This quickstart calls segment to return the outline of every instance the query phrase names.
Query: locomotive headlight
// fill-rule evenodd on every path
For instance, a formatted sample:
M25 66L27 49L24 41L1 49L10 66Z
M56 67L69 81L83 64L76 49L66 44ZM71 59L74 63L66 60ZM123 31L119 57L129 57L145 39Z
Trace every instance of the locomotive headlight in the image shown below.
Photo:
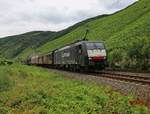
M91 56L90 58L89 56L89 60L92 60Z

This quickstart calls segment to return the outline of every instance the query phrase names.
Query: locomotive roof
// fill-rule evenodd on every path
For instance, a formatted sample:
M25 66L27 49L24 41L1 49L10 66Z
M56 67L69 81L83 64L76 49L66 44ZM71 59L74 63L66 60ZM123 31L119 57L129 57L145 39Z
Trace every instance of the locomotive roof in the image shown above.
M101 43L103 42L100 41L78 41L80 42L76 42L72 44L76 44L89 43L98 43L96 42Z
M75 46L85 43L104 43L101 41L92 41L80 40L82 41L78 41L68 44L67 45L57 49L53 50L54 51L59 51L69 48L73 46ZM51 52L45 54L33 55L28 58L35 58L43 56L50 55L53 53Z
M59 51L69 48L73 46L75 46L85 43L104 43L101 41L78 41L70 44L66 44L68 45L62 47L55 50L53 51Z

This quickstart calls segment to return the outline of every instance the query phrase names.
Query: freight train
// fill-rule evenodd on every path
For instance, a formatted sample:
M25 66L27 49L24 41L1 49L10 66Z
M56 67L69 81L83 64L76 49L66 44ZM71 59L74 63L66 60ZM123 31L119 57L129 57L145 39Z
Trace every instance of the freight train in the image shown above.
M54 50L50 53L41 55L37 55L29 57L26 62L29 65L34 65L52 67L62 69L66 69L74 71L87 70L92 70L96 69L97 70L101 70L105 68L106 63L107 59L107 55L106 50L104 44L104 43L96 41L79 41L65 46L61 48Z

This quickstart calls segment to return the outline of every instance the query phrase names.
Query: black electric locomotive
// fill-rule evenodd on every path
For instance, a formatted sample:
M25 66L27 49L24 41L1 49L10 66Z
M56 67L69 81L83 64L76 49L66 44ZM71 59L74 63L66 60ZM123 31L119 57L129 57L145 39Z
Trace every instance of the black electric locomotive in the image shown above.
M91 70L98 69L100 70L105 68L105 66L107 58L106 50L104 45L102 42L94 41L79 41L65 46L61 48L55 50L48 54L42 55L38 56L40 55L33 56L28 59L28 64L41 65L45 65L57 68L63 68L73 70Z

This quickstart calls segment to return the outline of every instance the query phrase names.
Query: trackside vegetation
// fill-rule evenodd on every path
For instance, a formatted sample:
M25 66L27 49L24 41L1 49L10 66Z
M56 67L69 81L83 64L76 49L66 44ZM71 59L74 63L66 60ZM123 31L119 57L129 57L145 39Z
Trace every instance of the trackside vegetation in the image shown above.
M130 104L134 99L134 97L130 95L128 96L124 96L119 93L112 91L110 87L105 87L92 83L88 83L80 81L68 79L61 74L49 71L44 69L31 66L20 65L18 64L12 64L14 65L0 66L0 114L149 114L150 110L146 106L138 104Z

